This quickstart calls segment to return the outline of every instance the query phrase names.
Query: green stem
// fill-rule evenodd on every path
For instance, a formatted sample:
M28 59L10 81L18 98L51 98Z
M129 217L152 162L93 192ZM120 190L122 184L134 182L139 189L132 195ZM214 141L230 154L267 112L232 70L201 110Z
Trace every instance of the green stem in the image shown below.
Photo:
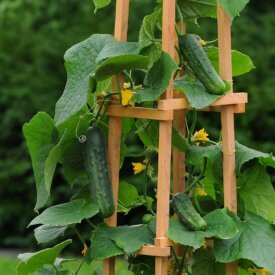
M110 93L105 96L103 98L99 108L96 114L94 119L93 120L94 123L96 123L96 122L99 118L101 111L103 107L106 102L106 99L118 93Z
M85 258L84 256L83 258L80 263L80 264L77 269L74 275L77 275L79 272L84 262Z
M184 250L184 255L183 256L180 264L179 269L178 275L181 275L182 273L183 267L184 269L184 264L187 253L189 249L189 247L186 247L185 252Z
M54 264L51 265L54 267L54 268L57 274L62 274L60 272Z
M154 211L152 209L147 200L147 190L148 174L148 169L151 163L154 153L152 152L148 161L146 168L145 175L145 179L143 189L143 193L144 197L147 210L153 215L155 216L156 215Z
M176 10L179 17L180 23L180 33L182 36L183 32L183 26L184 22L182 14L178 5L176 5Z
M191 143L191 138L195 128L197 120L197 112L194 108L193 112L192 123L189 131L188 138L189 143Z
M92 227L90 228L96 229L97 226L88 219L85 219L85 221Z
M200 214L204 216L206 213L206 212L201 209L203 208L201 208L199 203L195 194L194 193L193 200L194 204L196 208L199 213Z
M126 76L130 83L132 90L134 87L134 83L130 75L131 74L129 74L125 71L123 71L123 74Z
M75 233L80 241L83 245L84 247L86 245L85 241L75 226L74 229Z
M174 257L178 265L180 265L180 261L177 255L176 254L173 246L171 246L171 250Z

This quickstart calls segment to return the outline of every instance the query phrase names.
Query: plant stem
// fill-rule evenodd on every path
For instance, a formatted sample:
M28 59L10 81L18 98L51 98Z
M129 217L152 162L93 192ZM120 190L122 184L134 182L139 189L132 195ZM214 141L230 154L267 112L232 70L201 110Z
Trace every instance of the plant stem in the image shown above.
M178 264L179 265L180 265L180 261L178 257L175 252L174 247L171 246L171 250L173 255L175 259Z
M184 23L182 14L180 9L178 5L176 5L176 10L179 17L180 25L180 33L182 36L183 32L183 25Z
M143 189L143 193L145 201L146 206L148 211L153 215L155 216L156 215L154 211L152 209L147 200L147 190L148 174L148 169L152 160L152 158L154 154L153 151L150 156L149 160L146 166L145 175L145 179Z
M52 265L57 273L58 274L62 274L60 272L54 264L52 264Z
M84 247L86 245L85 241L75 226L74 229L75 233L80 241L83 245Z
M96 229L96 225L90 221L90 220L86 218L85 221L94 229Z
M129 74L125 71L123 71L123 74L126 76L130 83L132 90L134 87L134 83L130 75L131 74Z
M184 252L184 254L181 261L179 268L179 270L178 275L181 275L182 273L183 267L184 269L184 264L187 253L189 249L189 247L187 246Z
M85 258L84 256L83 258L80 263L80 264L77 269L74 275L77 275L79 272L84 262Z
M199 213L199 214L204 215L207 213L201 209L203 208L201 208L199 203L195 194L194 193L193 200L193 201L197 210Z
M192 122L188 135L188 140L190 144L191 142L191 137L194 131L196 125L197 119L197 112L194 108L193 113Z

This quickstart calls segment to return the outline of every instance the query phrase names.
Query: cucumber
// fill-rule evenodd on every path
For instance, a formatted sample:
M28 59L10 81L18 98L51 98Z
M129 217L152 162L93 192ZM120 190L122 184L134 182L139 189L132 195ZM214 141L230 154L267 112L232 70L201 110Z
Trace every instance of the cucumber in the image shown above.
M179 219L179 221L188 227L189 229L194 230L205 230L206 226L207 226L206 222L197 212L194 207L188 195L184 193L177 193L172 200L172 206Z
M144 224L149 224L153 218L154 216L150 214L145 214L142 218L143 225Z
M107 153L105 140L103 134L100 129L96 126L90 126L87 131L86 136L86 144L84 154L84 162L87 174L91 195L92 201L98 205L100 214L104 218L108 217L113 214L115 209L111 181L110 177L109 166L107 158Z
M209 93L219 95L224 93L227 89L225 82L221 78L215 70L203 49L199 41L195 35L191 34L179 35L179 48L181 53L183 57L187 62L189 66L193 71L195 75L201 82Z

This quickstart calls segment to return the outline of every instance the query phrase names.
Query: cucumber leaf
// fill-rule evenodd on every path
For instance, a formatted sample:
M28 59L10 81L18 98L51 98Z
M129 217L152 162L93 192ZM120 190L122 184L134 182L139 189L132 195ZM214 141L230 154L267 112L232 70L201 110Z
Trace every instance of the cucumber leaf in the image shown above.
M19 254L18 257L21 261L18 265L16 269L17 275L22 275L31 274L37 270L38 269L43 267L45 264L52 265L54 264L56 259L64 248L72 242L70 239L63 242L56 245L56 246L39 251L35 253L29 253Z
M139 54L140 49L139 44L138 42L125 42L113 41L112 43L108 43L101 51L97 57L96 60L97 63L99 63L108 58L122 55L131 54Z
M103 259L126 253L129 254L135 253L137 251L145 244L153 244L153 238L152 233L149 229L147 225L123 226L114 227L110 227L105 224L100 224L96 229L91 239L91 245L89 250L91 258L96 259Z
M96 10L99 9L103 8L107 6L111 3L111 0L93 0L93 2L95 6Z
M98 206L84 199L78 199L70 202L52 206L48 208L30 222L29 226L38 224L42 224L52 226L64 226L81 222L81 220L95 216L99 211Z
M219 2L225 11L230 17L231 21L233 21L235 17L239 15L239 14L245 7L249 2L249 0L219 0Z
M158 9L151 14L144 17L141 28L139 32L139 41L141 50L141 54L148 56L150 61L149 66L150 67L160 58L161 54L161 40L156 38L155 36L155 32L159 23L161 20L162 13L162 9Z
M67 82L63 94L57 102L55 110L55 121L57 125L59 125L80 111L86 104L88 98L89 82L89 77L91 73L93 73L97 66L96 59L100 51L109 43L113 42L114 40L113 36L104 34L95 34L87 39L77 44L72 47L66 52L64 57L65 61L65 66L67 73Z
M180 244L194 247L196 249L200 248L205 238L214 237L224 239L229 239L236 235L238 230L236 225L232 217L228 214L226 209L218 209L211 212L203 217L207 223L207 227L205 231L192 231L185 226L177 220L170 219L169 229L167 233L167 237L168 237L176 243Z
M52 181L56 166L59 160L60 148L60 143L57 143L58 133L53 120L48 114L43 112L39 112L27 123L23 127L23 131L31 157L32 161L32 167L33 167L36 184L37 196L37 200L35 210L42 208L47 202L49 198Z
M238 51L234 50L232 50L232 73L233 77L242 75L249 72L250 71L255 68L255 67L250 57ZM207 47L206 50L207 55L211 62L217 72L219 72L219 58L218 49L219 48L215 47L210 46L212 47Z
M225 275L225 265L226 264L217 262L212 249L207 247L206 249L200 249L195 251L193 256L192 271L192 275Z
M244 171L242 175L238 179L238 201L239 199L238 208L243 212L250 212L258 215L269 221L275 221L275 192L269 175L266 171L265 167L256 162L248 169Z
M147 69L149 63L149 59L146 57L141 55L135 54L124 54L122 55L110 57L98 65L95 71L94 76L97 81L101 81L106 79L123 71L124 70L130 70Z
M178 0L177 3L179 7L183 17L183 19L194 19L198 18L207 17L216 18L217 14L217 1L215 0Z
M126 182L120 182L119 185L118 204L118 212L123 212L128 213L134 204L134 202L138 199L139 195L137 190L135 186L130 184Z
M223 95L214 95L207 92L207 91L201 82L197 80L190 80L189 81L187 77L183 77L174 81L174 89L183 93L186 97L189 103L189 107L192 108L198 109L202 109L210 105Z
M264 166L269 166L275 168L275 157L271 154L264 153L247 147L241 144L237 141L236 142L236 172L239 176L242 171L243 165L252 160L257 159L260 164Z
M38 244L45 243L53 240L66 232L67 226L55 226L41 225L34 230L34 234L36 241L37 239Z
M245 220L238 223L238 227L239 231L236 236L228 240L224 240L214 239L214 253L217 261L226 263L234 261L240 259L247 259L253 261L257 266L267 268L271 273L275 273L275 228L267 221L261 217L251 213L247 213L247 216Z
M169 84L172 75L178 68L175 62L168 53L162 52L161 56L159 60L155 62L146 75L143 88L139 89L132 98L132 101L140 103L140 102L157 100L160 96L167 88Z

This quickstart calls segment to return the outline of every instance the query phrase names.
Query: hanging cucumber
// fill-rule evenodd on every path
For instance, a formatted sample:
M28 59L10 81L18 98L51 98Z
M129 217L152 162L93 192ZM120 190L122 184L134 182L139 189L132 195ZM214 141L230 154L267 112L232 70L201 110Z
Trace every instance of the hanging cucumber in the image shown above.
M193 205L188 195L184 193L177 193L172 200L172 206L179 219L179 221L185 225L192 230L205 230L205 229L207 225L205 220L198 214Z
M181 53L183 57L187 62L189 66L193 71L195 75L202 83L206 89L209 93L219 95L224 93L227 89L225 82L221 78L217 73L214 68L203 49L198 39L195 35L191 34L186 34L184 35L179 35L179 48Z
M91 193L91 197L94 203L98 205L101 216L105 218L111 216L114 212L115 209L111 182L110 177L109 166L107 158L107 153L105 141L104 137L100 129L96 126L92 126L88 128L86 135L86 145L84 155L84 160L88 178Z

